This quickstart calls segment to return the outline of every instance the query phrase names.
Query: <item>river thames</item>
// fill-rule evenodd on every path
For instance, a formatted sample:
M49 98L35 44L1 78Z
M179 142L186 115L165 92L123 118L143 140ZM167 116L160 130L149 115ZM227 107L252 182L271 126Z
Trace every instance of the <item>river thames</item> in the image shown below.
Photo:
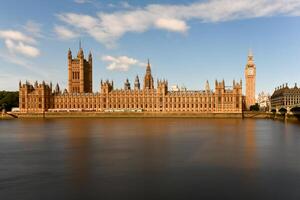
M6 200L13 199L27 200L88 199L261 199L300 199L300 124L269 120L213 119L179 119L175 118L137 119L59 119L37 120L14 120L0 121L0 199Z

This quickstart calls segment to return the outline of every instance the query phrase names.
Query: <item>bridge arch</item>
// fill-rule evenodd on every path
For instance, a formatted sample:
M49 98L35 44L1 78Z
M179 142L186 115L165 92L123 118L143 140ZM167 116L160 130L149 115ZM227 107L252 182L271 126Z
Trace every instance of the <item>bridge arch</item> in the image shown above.
M300 105L299 105L292 107L290 111L294 113L300 113Z
M276 113L276 108L272 108L271 111L272 113Z
M287 109L283 107L282 106L279 110L280 113L283 114L287 113Z

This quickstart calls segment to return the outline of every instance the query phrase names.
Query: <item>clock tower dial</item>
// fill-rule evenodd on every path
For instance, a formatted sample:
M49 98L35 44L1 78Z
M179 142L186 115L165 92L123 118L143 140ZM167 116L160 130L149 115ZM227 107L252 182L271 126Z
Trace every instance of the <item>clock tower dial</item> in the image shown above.
M252 68L248 68L248 75L254 75L254 69Z
M249 51L247 64L246 65L245 70L246 88L245 101L246 99L246 108L249 109L251 105L253 105L256 103L255 96L256 76L256 67L254 63L253 55L251 51Z

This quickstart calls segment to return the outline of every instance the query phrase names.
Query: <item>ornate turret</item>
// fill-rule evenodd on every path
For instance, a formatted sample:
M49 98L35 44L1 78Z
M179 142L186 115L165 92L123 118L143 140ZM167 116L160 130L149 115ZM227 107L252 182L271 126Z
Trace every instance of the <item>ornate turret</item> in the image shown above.
M79 58L84 58L84 53L82 48L80 48L77 56Z
M147 89L149 90L154 89L154 85L153 78L151 74L151 68L150 63L148 58L148 65L147 63L146 73L144 79L144 90L148 90Z
M55 92L56 94L60 93L60 88L58 83L57 83L55 88Z
M91 61L92 61L92 55L91 50L89 53L88 60Z
M210 91L210 88L208 80L207 79L205 86L205 91L208 92Z
M52 93L52 82L50 82L49 87Z
M68 59L72 59L72 53L69 47L68 54Z
M124 90L130 90L131 88L130 89L130 84L128 78L127 78L124 84Z
M157 80L157 89L159 93L164 95L167 94L168 90L168 81L164 79L162 80Z
M149 58L147 64L146 72L151 74L151 68Z
M239 81L241 82L238 82L234 80L233 81L233 87L232 85L233 90L237 90L238 93L240 91L237 89L240 89L241 91L242 87L242 80Z
M109 82L109 80L103 81L101 79L101 87L100 92L103 93L108 93L112 91L113 89L113 81Z
M77 57L80 58L84 58L84 54L83 50L81 46L81 39L79 42L79 49Z
M218 80L215 80L215 93L217 94L221 94L225 92L225 82L223 78L222 82L218 82Z
M140 90L140 84L138 74L135 79L134 86L135 91L136 90Z

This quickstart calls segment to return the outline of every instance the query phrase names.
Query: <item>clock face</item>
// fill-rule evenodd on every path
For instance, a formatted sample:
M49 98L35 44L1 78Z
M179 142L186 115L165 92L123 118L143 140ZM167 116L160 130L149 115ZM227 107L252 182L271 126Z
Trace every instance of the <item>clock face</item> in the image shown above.
M248 71L248 75L254 75L254 69L253 68L249 68Z

